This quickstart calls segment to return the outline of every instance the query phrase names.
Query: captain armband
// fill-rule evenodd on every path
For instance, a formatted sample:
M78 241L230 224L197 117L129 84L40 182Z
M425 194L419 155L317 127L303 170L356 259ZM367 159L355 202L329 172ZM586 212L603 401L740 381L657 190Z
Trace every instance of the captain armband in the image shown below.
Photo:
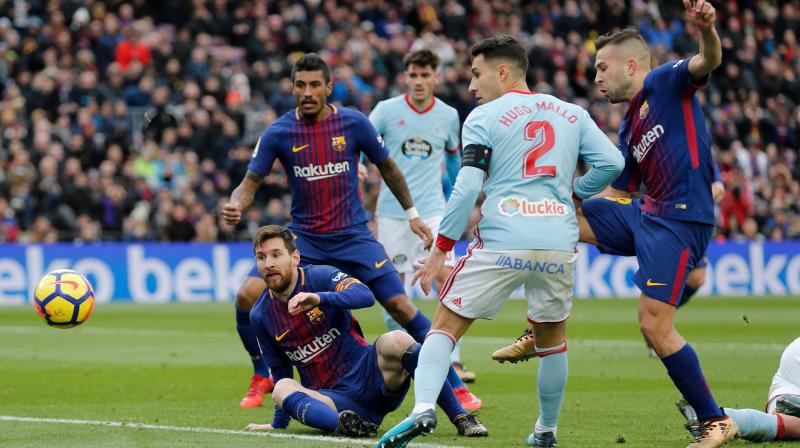
M491 157L492 149L486 146L478 144L469 144L463 150L461 167L474 167L482 170L488 172Z

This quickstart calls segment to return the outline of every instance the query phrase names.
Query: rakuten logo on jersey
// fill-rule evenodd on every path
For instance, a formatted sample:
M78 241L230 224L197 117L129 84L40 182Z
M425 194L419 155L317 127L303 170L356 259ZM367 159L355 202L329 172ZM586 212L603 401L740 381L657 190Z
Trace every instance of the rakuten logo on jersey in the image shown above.
M568 212L568 207L564 204L551 199L544 199L540 201L529 201L525 198L507 197L498 202L498 207L501 214L508 216L514 216L518 215L527 217L550 216L566 216Z
M290 352L285 350L285 353L289 359L295 362L306 364L323 352L332 345L336 338L342 334L337 328L331 328L329 331L320 336L318 336L311 342Z
M313 181L331 177L344 173L350 170L349 162L347 161L335 163L331 162L321 165L311 164L302 167L298 166L294 166L294 175L298 178L304 178L309 181Z
M638 144L637 144L632 148L634 157L636 158L637 162L641 162L652 147L654 142L665 133L663 126L659 124L654 127L644 134Z

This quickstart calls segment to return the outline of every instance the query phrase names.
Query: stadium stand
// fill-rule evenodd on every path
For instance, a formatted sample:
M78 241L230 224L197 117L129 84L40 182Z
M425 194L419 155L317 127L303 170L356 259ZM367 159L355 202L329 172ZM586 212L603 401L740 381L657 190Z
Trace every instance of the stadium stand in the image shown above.
M255 140L266 125L295 106L288 77L291 64L304 52L318 51L334 69L333 101L368 113L377 101L403 93L401 57L410 49L431 48L445 61L437 95L458 110L462 120L475 105L468 93L468 47L480 38L505 32L527 44L531 65L527 76L534 89L583 105L614 140L624 106L609 105L593 86L593 41L599 34L629 25L638 27L654 47L656 63L681 58L694 51L693 27L683 20L681 2L606 0L602 1L440 0L388 2L382 0L230 1L34 1L0 3L0 242L31 242L125 240L224 241L248 239L260 225L288 221L289 200L284 173L277 165L240 225L231 229L218 218L217 208L244 174ZM698 94L704 106L727 192L719 208L717 239L800 239L800 165L797 148L800 143L800 13L795 2L724 2L717 7L724 59L707 89ZM373 210L380 183L374 168L364 186L364 203Z

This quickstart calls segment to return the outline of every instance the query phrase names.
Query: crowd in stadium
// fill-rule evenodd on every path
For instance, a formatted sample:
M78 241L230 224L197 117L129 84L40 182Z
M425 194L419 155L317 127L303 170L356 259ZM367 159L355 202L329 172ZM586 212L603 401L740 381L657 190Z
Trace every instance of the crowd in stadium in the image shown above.
M529 47L529 81L532 88L584 106L614 141L625 105L610 105L594 87L593 42L598 35L631 25L637 27L652 45L657 64L695 53L694 28L682 19L682 3L633 0L575 1L537 1L439 0L388 2L381 0L265 1L76 1L0 2L0 241L32 242L126 240L219 241L247 239L262 224L287 222L290 203L284 175L278 163L240 225L233 229L219 219L219 206L244 176L255 140L266 125L295 106L288 71L303 52L318 51L333 68L334 86L330 101L368 113L379 100L404 93L402 58L410 49L431 48L444 61L437 96L458 110L462 121L475 105L468 92L470 44L485 36L511 34ZM800 13L793 3L722 2L716 9L723 48L723 63L699 97L704 107L727 194L719 205L718 239L800 239L800 165L797 159L800 140ZM380 183L374 168L364 185L364 205L373 209Z

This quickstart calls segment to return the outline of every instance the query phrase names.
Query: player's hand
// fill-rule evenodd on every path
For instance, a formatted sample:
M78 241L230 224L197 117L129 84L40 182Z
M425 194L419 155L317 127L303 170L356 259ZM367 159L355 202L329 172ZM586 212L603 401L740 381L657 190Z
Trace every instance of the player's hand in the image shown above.
M424 249L428 250L432 247L433 241L433 236L431 231L427 225L423 222L421 218L417 217L409 221L409 225L412 231L422 239L424 243Z
M358 177L359 182L365 182L369 176L367 167L363 164L359 162L357 171Z
M288 310L290 315L294 316L312 309L320 304L320 298L317 294L305 292L301 292L290 299L288 303Z
M270 424L263 424L251 423L246 426L245 430L260 431L268 431L276 429Z
M230 202L223 205L221 212L223 218L226 224L231 225L236 225L240 220L242 215L241 206L238 202Z
M689 20L702 30L709 30L714 27L716 19L716 14L715 9L707 0L683 0L683 1Z
M725 187L723 183L718 181L714 181L711 186L712 192L712 196L715 203L719 204L724 197L725 193Z
M416 263L421 264L422 268L414 273L412 280L412 285L416 284L418 280L423 291L427 295L430 293L433 282L436 278L437 274L441 271L447 254L437 247L435 247L430 257L424 258L416 261Z

